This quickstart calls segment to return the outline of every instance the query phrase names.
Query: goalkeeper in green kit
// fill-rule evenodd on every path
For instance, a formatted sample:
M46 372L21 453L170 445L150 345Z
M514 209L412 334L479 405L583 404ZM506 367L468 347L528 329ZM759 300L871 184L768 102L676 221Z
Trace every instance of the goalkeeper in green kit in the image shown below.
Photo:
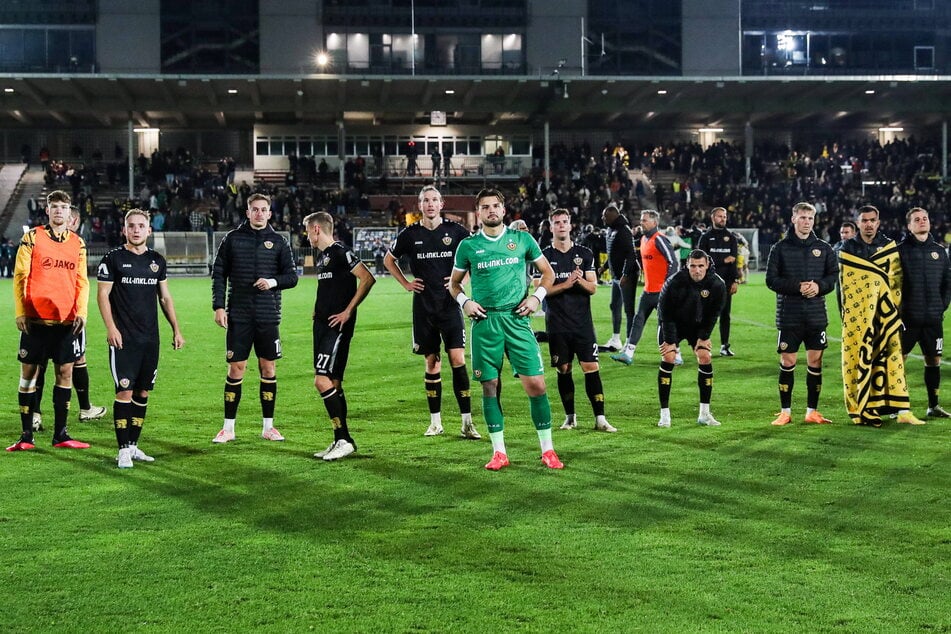
M493 447L493 456L485 468L496 471L509 465L503 437L504 421L498 398L499 379L504 358L508 357L529 398L531 414L540 441L543 465L551 469L560 469L564 466L553 449L551 427L551 409L546 390L543 361L531 324L531 316L538 308L554 281L554 271L529 232L509 230L504 223L504 196L496 189L483 189L477 196L476 211L482 226L479 232L461 242L456 252L449 290L467 316L472 319L471 342L473 377L483 385L483 410ZM527 295L526 262L532 263L541 273L541 283L532 295ZM465 296L461 283L468 272L471 278L472 298Z

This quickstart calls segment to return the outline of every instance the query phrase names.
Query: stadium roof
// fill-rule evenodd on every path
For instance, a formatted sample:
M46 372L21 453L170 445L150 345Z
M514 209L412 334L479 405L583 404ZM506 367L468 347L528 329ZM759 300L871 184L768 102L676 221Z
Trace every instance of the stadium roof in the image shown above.
M428 124L430 110L445 111L450 124L537 126L548 120L553 129L655 128L660 129L711 126L739 129L749 120L755 128L786 129L826 126L844 128L872 125L901 125L914 128L936 125L951 116L951 76L776 77L550 77L291 75L131 75L85 74L58 75L0 74L0 127L112 128L125 125L130 116L136 126L194 129L241 126L262 123L325 125L342 120L348 126Z

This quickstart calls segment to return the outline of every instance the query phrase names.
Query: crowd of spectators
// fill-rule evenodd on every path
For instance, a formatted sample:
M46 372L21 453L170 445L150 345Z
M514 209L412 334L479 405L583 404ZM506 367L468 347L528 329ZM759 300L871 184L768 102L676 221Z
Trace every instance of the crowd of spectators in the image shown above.
M657 208L667 224L682 227L683 233L696 232L714 206L725 206L730 213L729 226L759 228L760 257L783 235L792 204L804 200L814 202L820 214L816 229L821 238L835 240L839 225L867 201L882 210L882 229L897 239L904 228L904 212L914 205L929 210L938 240L948 241L948 193L938 177L941 157L937 142L911 138L882 145L874 141L834 141L794 147L767 141L756 144L749 168L749 185L743 144L722 141L705 148L696 143L640 144L606 143L596 150L586 143L552 145L550 184L546 189L541 156L535 156L530 174L503 186L509 197L507 222L521 218L535 232L552 209L562 206L575 212L575 225L587 235L599 226L602 208L613 200L636 223L640 208ZM245 200L255 190L272 196L272 224L278 231L289 231L301 246L306 245L301 219L316 209L325 208L338 218L343 240L352 240L352 218L371 214L370 195L386 192L385 175L369 178L363 157L350 158L345 165L344 189L338 189L325 164L306 157L290 157L291 168L283 184L235 183L235 162L228 157L211 164L195 161L187 150L155 152L149 157L140 154L135 163L139 191L136 200L117 197L103 201L96 198L103 186L122 186L124 159L118 145L112 161L105 161L97 150L88 162L77 147L71 161L51 160L45 147L40 156L49 186L67 189L83 214L82 235L92 244L119 245L122 214L134 205L151 211L154 231L213 231L233 228L244 219ZM384 210L387 221L399 226L411 214L393 203ZM41 201L29 202L33 223L45 220Z

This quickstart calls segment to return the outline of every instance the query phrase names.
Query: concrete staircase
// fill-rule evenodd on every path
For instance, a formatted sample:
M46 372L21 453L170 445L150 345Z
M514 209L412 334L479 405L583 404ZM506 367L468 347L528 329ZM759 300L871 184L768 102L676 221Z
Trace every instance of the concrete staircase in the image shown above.
M16 235L7 236L14 240L19 239L21 226L27 224L28 218L26 203L30 196L41 196L44 191L43 171L38 168L28 170L26 164L8 164L0 168L0 210L0 234L6 235L9 231Z

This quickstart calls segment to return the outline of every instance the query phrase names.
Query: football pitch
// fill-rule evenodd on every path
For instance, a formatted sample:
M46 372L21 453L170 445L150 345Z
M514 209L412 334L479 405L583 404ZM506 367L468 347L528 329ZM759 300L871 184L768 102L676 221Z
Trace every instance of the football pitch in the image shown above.
M423 438L429 420L423 388L423 361L410 353L410 296L389 277L381 279L361 307L345 383L357 454L333 464L312 458L332 437L325 410L313 386L311 324L315 279L312 274L285 293L275 426L288 438L283 444L262 440L256 366L249 363L234 443L211 444L223 418L224 332L213 323L209 278L169 280L187 345L173 352L164 319L162 357L140 444L157 462L119 471L111 419L113 390L93 282L87 347L93 403L110 407L105 420L79 424L74 396L70 433L93 446L85 451L51 449L50 430L37 435L36 451L0 455L0 605L5 632L64 631L503 631L617 632L640 631L949 631L951 566L951 421L932 421L920 428L887 423L882 429L852 426L845 415L839 366L839 325L833 297L820 410L835 424L805 426L805 354L800 354L793 400L795 425L770 427L778 406L774 297L758 274L733 299L733 358L714 357L713 414L724 424L718 428L697 427L696 359L689 353L673 374L672 429L657 428L657 361L653 316L630 368L601 357L607 417L619 433L595 433L579 367L574 368L579 429L558 431L563 415L552 369L548 373L556 450L567 467L558 473L543 468L525 394L508 374L503 399L510 467L496 474L482 469L492 452L488 441L461 440L447 362L443 366L443 436ZM18 365L10 279L0 281L2 444L12 444L19 433L16 396ZM912 404L922 418L926 404L920 355L907 362ZM609 287L601 287L593 299L599 342L610 337ZM486 438L477 383L473 383L473 418ZM47 386L43 417L52 428L51 393Z

